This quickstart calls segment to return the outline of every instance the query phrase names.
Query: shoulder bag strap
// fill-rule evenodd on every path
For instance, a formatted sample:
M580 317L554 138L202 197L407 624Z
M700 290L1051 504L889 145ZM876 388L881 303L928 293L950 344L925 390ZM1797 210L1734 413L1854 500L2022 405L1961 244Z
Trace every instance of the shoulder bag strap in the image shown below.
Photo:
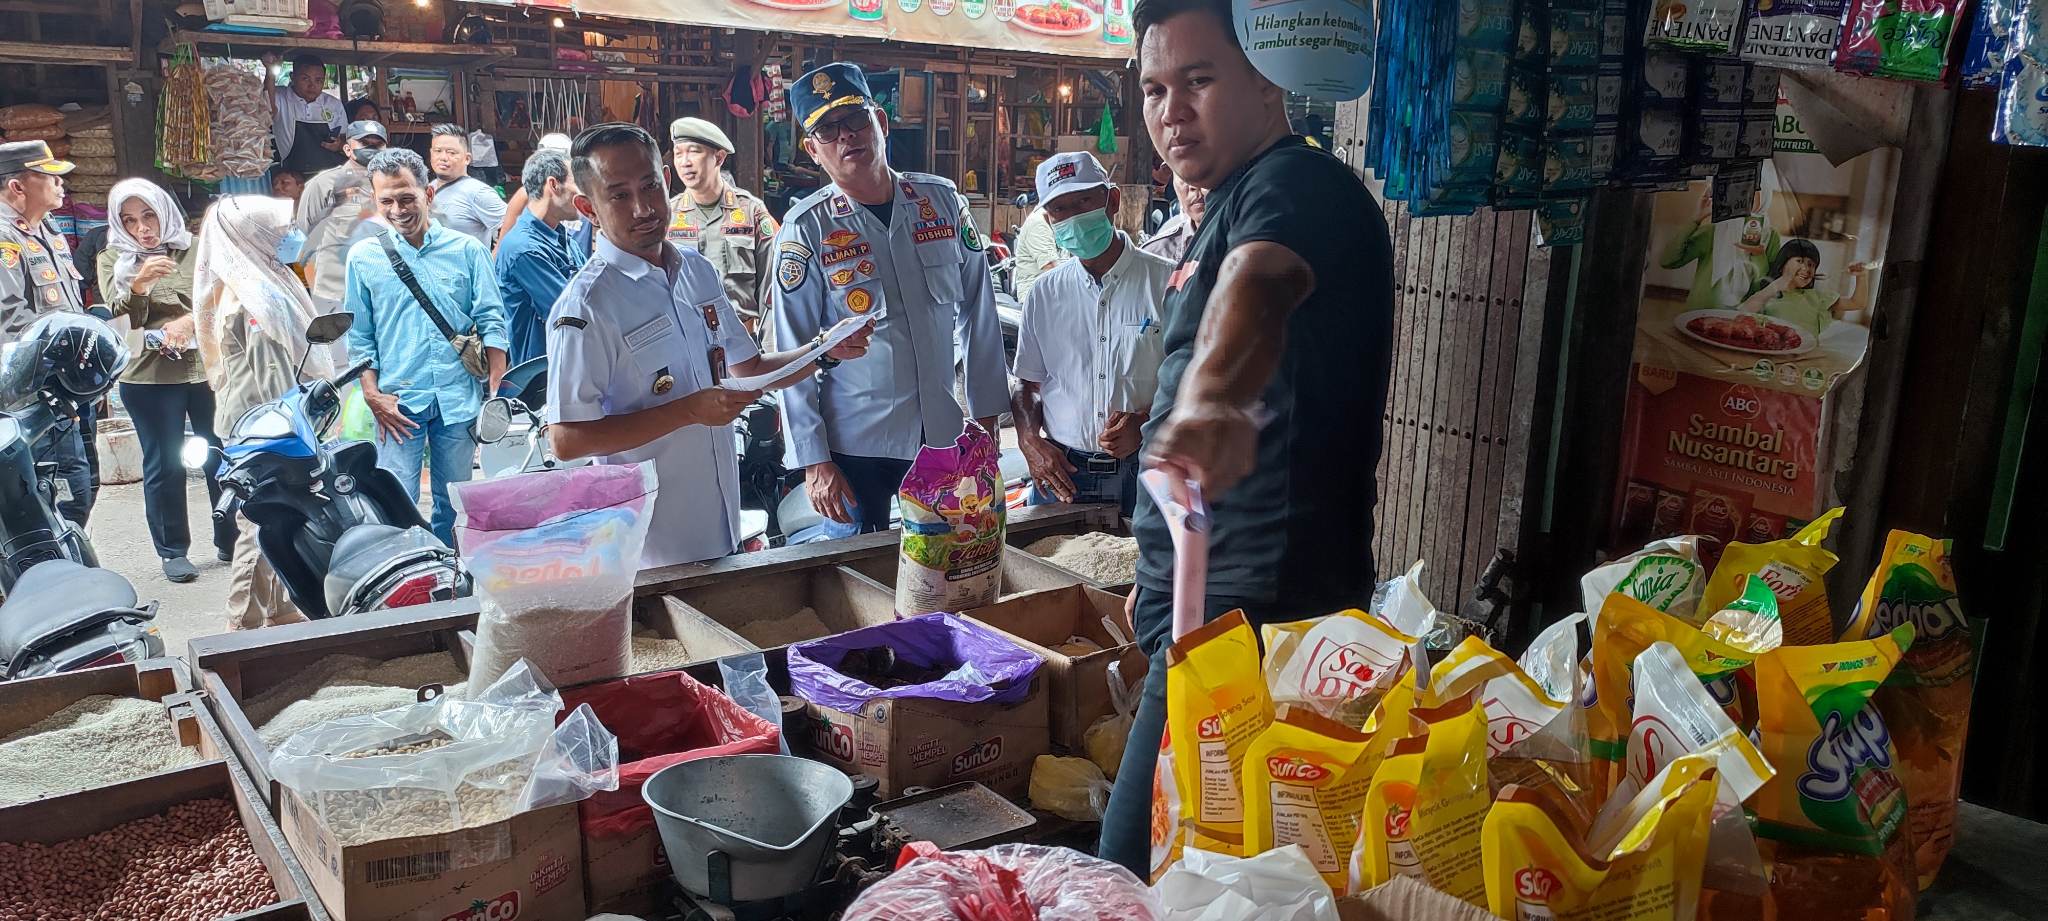
M378 238L397 277L407 288L424 311L434 323L444 338L452 341L459 335L421 287L409 266L400 255L388 233L379 233Z

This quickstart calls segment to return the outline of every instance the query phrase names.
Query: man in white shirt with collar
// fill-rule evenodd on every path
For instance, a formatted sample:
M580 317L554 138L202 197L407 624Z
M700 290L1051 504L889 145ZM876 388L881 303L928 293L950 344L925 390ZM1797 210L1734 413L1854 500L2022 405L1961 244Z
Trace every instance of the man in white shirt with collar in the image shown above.
M1030 502L1115 502L1128 517L1135 499L1140 428L1149 416L1163 354L1162 308L1174 264L1140 249L1111 222L1120 205L1120 192L1091 153L1070 151L1043 161L1036 172L1037 189L1060 247L1076 256L1041 275L1024 301L1015 362L1012 407L1021 447L1035 482Z
M430 164L435 174L434 218L448 228L471 237L489 248L494 247L498 231L507 211L507 204L490 185L468 175L472 155L467 134L460 125L440 124L433 128L430 152Z
M337 94L325 90L326 76L324 61L315 55L301 54L293 57L289 86L275 88L273 92L273 138L280 167L306 177L344 163L341 132L346 123L343 104Z
M659 492L642 559L643 569L688 563L733 554L740 538L737 464L731 423L760 393L721 388L721 380L778 371L800 356L802 349L764 355L740 323L717 270L699 254L666 241L671 214L660 154L653 136L636 125L615 123L595 126L575 139L571 164L577 183L576 207L598 230L593 253L553 306L547 332L550 363L547 411L553 448L562 459L590 456L603 463L655 462ZM833 362L858 358L868 350L865 330L825 354Z

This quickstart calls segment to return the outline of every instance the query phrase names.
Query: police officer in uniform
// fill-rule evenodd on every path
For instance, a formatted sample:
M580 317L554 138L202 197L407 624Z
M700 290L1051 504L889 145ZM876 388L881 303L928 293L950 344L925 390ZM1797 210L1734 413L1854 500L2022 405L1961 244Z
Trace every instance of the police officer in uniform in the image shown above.
M776 307L770 316L778 342L800 342L845 316L878 315L871 354L860 363L826 370L791 387L780 404L786 433L785 464L806 470L806 489L831 538L888 527L890 502L921 445L951 445L963 429L962 409L955 397L955 331L963 341L967 410L991 433L1008 400L1005 359L983 247L964 200L949 180L924 174L894 172L886 162L884 126L861 69L848 63L830 63L797 79L788 89L791 109L808 151L833 182L792 205L775 246Z
M802 356L801 350L764 354L739 323L716 270L698 252L668 243L669 205L655 138L635 124L593 126L574 141L571 164L577 183L576 207L599 230L592 257L569 283L550 311L547 351L550 361L547 408L553 449L562 458L592 456L605 463L654 462L659 491L642 558L643 569L693 562L734 553L740 536L738 474L731 423L760 393L721 387L723 381L781 370ZM867 351L867 333L858 333L825 355L832 362L859 358Z
M760 268L779 226L761 199L726 179L722 166L735 149L727 135L714 123L689 116L671 123L673 165L684 189L669 202L673 213L667 239L680 247L696 249L719 271L727 295L748 331L759 340L765 328L760 316L765 299Z
M45 140L0 143L0 346L17 339L38 317L54 311L84 312L80 274L65 238L46 217L50 211L62 204L65 195L63 177L74 169L74 164L55 158ZM94 483L83 440L83 420L73 419L60 423L34 445L33 454L37 460L55 462L70 494L57 509L64 517L83 528L93 501Z

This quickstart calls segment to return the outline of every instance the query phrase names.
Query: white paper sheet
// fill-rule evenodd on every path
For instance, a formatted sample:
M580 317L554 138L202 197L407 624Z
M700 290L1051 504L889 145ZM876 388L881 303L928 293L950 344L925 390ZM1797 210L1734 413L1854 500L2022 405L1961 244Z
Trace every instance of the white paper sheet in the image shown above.
M726 379L719 384L722 388L734 391L756 391L765 390L789 378L805 372L816 358L845 342L862 329L878 323L886 310L867 315L845 318L828 331L823 341L806 348L800 356L777 370L753 376Z

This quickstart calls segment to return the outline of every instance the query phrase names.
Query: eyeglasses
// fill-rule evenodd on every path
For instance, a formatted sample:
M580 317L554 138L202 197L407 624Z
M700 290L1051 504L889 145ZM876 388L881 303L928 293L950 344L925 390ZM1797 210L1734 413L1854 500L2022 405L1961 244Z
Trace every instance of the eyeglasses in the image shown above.
M848 138L860 136L873 128L874 122L870 107L863 106L858 109L858 117L843 118L820 124L810 132L812 138L824 144L834 144Z

